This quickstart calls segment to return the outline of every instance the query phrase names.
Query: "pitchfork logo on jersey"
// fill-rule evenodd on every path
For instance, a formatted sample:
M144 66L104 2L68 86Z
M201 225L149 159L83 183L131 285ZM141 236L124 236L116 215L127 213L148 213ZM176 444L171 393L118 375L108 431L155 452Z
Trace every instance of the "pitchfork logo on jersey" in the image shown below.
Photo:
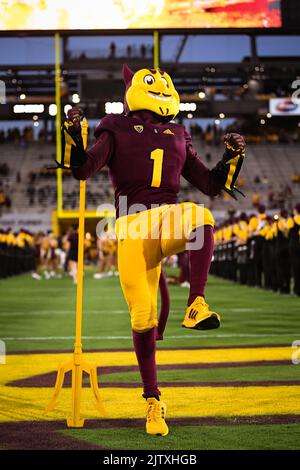
M167 129L163 131L163 134L172 135L176 135L169 129Z
M144 129L144 126L142 125L135 125L134 128L138 133L142 133Z

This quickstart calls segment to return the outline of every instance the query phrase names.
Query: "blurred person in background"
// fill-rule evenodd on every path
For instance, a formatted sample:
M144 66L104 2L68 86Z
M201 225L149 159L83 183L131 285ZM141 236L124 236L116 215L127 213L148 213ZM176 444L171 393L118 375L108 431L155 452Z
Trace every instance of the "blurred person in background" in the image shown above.
M37 280L41 280L42 278L42 272L44 268L44 259L42 251L43 240L44 238L44 234L43 232L39 232L34 235L33 240L33 245L35 257L35 270L32 274L32 277Z
M275 224L274 229L276 240L275 248L276 258L276 268L278 284L278 289L280 293L288 294L290 293L291 273L291 263L289 249L288 227L287 223L288 215L288 210L282 209L279 217L275 220Z
M254 208L258 208L261 203L262 197L259 191L255 191L252 195L252 205Z
M94 279L101 279L108 276L112 276L115 273L117 273L117 246L116 237L112 235L106 233L97 239L98 259L98 272L94 274Z
M58 242L53 232L49 232L47 237L49 246L48 248L46 264L46 268L49 275L49 277L56 277L60 278L61 277L60 270L60 261L58 249Z
M295 295L300 296L300 203L295 205L292 213L292 217L289 218L287 222L287 227L289 230L289 250L291 262L291 268L294 281L293 292Z
M68 262L68 267L71 275L73 279L74 284L77 285L78 262L78 225L74 224L66 240L66 247Z

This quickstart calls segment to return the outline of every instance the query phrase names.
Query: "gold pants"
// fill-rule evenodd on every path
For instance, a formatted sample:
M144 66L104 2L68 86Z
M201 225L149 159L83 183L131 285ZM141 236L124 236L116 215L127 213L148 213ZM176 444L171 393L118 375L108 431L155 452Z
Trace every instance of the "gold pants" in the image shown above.
M157 303L159 279L161 270L161 262L163 258L184 251L192 231L201 226L207 225L214 226L214 218L209 210L193 203L185 202L186 203L167 205L145 211L135 214L121 217L117 220L116 229L118 240L118 267L122 289L130 312L132 329L138 332L144 332L158 325L157 316Z

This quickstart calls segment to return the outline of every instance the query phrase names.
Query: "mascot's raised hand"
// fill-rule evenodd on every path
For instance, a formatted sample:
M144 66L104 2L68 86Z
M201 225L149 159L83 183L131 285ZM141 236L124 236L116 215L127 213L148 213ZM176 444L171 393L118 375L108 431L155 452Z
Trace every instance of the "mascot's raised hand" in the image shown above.
M82 109L77 107L74 107L68 111L66 119L62 126L62 153L61 162L56 161L58 167L65 169L70 169L80 167L86 160L85 150L87 146L88 126L87 120L84 117Z
M241 169L245 156L245 146L246 146L244 138L240 135L236 133L229 133L224 136L225 150L222 160L220 161L212 171L215 173L217 179L222 186L224 190L230 194L234 199L237 199L236 192L244 195L239 189L235 187L235 184Z

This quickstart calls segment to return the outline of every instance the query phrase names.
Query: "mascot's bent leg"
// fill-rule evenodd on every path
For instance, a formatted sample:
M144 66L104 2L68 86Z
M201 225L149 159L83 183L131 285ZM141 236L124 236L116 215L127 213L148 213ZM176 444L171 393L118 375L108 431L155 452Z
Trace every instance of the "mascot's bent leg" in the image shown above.
M209 311L208 306L205 301L205 289L214 249L214 244L213 227L209 225L205 225L204 227L199 227L192 233L191 242L193 241L193 238L197 238L197 231L201 230L201 234L204 238L203 247L197 250L189 250L190 264L191 273L190 276L190 291L188 301L188 305L182 326L188 328L203 330L214 329L220 327L220 317L217 313Z
M187 328L202 330L214 329L220 327L220 316L216 313L209 310L209 307L205 301L205 287L206 285L214 248L214 238L213 234L214 220L210 210L192 203L187 202L171 206L169 208L164 215L165 220L173 220L173 225L169 231L165 230L162 237L161 244L162 251L164 256L169 256L176 253L179 253L186 249L188 244L190 264L190 290L185 317L182 326ZM167 226L163 220L163 227ZM177 236L181 233L182 237Z
M146 433L153 435L160 435L164 436L168 434L168 427L165 421L166 406L160 399L160 392L157 385L156 352L157 328L157 295L161 271L160 254L160 242L156 239L152 240L134 239L119 237L118 248L118 265L122 289L130 311L133 342L135 351L143 384L144 391L143 396L147 401Z

